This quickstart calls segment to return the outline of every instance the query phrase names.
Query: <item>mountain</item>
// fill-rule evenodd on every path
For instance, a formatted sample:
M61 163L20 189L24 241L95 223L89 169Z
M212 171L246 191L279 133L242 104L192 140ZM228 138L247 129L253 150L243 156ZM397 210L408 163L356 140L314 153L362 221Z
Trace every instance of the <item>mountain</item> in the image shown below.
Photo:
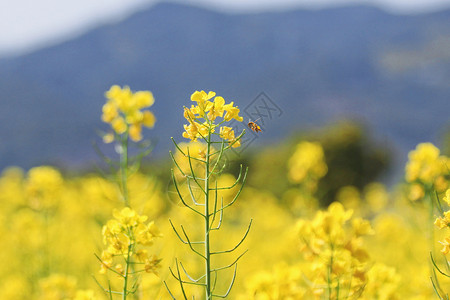
M121 22L100 27L72 40L22 56L0 59L0 169L11 164L27 168L41 163L56 162L71 165L86 163L96 159L91 140L101 141L94 131L108 128L100 122L101 108L105 100L103 94L113 84L128 85L134 90L152 90L156 100L152 109L158 118L155 129L146 132L146 136L157 138L155 155L166 155L172 135L182 141L182 105L190 105L190 94L196 90L211 90L244 108L252 109L256 105L253 101L261 92L279 109L271 119L263 120L264 132L255 143L261 145L278 141L297 129L326 124L345 117L356 118L371 127L380 140L394 145L403 153L423 141L437 141L444 127L449 125L450 90L450 10L417 15L394 15L370 6L353 6L315 10L298 10L249 14L227 14L201 8L172 3L160 3Z

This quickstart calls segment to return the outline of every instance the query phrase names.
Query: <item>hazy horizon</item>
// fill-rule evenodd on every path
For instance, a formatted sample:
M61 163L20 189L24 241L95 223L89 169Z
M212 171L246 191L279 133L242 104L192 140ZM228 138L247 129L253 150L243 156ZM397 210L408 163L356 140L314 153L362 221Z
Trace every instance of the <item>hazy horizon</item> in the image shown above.
M17 56L38 50L73 38L101 25L118 22L139 11L150 7L158 2L176 2L178 1L132 0L126 0L72 1L58 2L54 0L44 0L37 3L31 0L21 0L14 2L9 2L0 12L0 57ZM417 0L413 1L399 0L394 1L382 0L367 0L363 1L347 0L285 0L276 2L269 0L248 0L244 1L232 0L190 0L177 2L227 12L240 13L280 10L299 9L313 9L360 4L372 5L383 9L391 13L400 14L425 13L450 7L450 0L435 0L431 1Z

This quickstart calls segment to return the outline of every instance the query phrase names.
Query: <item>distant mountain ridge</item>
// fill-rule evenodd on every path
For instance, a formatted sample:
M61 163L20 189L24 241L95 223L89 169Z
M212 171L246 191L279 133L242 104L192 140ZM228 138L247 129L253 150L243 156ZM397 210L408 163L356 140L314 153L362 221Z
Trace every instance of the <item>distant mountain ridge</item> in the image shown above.
M257 142L262 145L288 135L296 128L326 124L344 117L356 117L371 126L378 136L394 142L403 151L422 141L436 141L443 127L449 125L450 64L450 10L413 16L393 15L371 6L352 6L319 10L299 10L250 14L226 14L201 8L171 3L160 3L119 23L102 26L70 41L18 57L0 60L0 168L10 165L17 165L27 168L41 163L58 162L66 164L80 164L96 158L90 142L98 139L94 130L108 128L99 120L104 100L103 93L113 84L128 85L134 90L151 90L157 100L152 108L158 119L154 130L147 132L146 136L158 138L155 154L166 152L170 145L169 136L181 138L183 105L190 105L189 95L197 89L214 90L228 101L233 101L244 108L262 91L283 110L282 116L269 122Z

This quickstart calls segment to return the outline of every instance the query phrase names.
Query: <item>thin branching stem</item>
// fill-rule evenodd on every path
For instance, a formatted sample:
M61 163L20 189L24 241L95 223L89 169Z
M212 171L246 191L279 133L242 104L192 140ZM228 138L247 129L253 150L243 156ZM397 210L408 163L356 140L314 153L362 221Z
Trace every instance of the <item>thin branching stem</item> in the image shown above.
M225 253L229 253L237 249L243 242L246 238L250 230L252 223L253 219L251 219L249 225L245 234L242 239L238 242L236 246L231 249L223 251L212 252L211 255L221 254Z
M240 169L238 177L232 185L227 187L222 187L216 188L219 190L226 190L231 189L237 185L241 179L243 173L242 172L242 165L240 165Z
M169 151L169 154L172 160L177 168L184 177L188 177L187 176L183 170L181 168L174 157L173 153L171 152L173 151Z
M205 287L205 284L201 283L194 282L190 281L183 280L182 278L178 276L173 272L172 268L169 267L169 270L171 274L177 281L181 281L184 284L194 285L197 286Z
M187 157L187 156L178 145L175 141L173 137L171 137L171 139L174 144L178 150L183 156ZM201 159L193 157L191 157L191 158L200 162L205 163L205 161Z
M122 300L126 300L127 298L128 292L128 288L129 270L130 264L129 264L132 245L131 243L128 247L128 251L127 253L124 277L123 289Z
M245 184L248 170L248 166L245 171L241 187L240 188L236 194L232 201L220 209L223 210L233 205L239 196L242 191L243 188Z
M174 174L173 170L172 168L171 173L173 182L178 195L180 199L184 206L185 206L201 216L205 216L202 213L193 208L189 205L186 203L179 190L177 182Z
M183 280L182 282L181 277L178 265L178 261L176 259L176 263L178 278L180 279L179 281L180 285L183 295L184 299L187 300L187 298L183 285Z
M222 138L222 142L220 151L215 163L212 169L211 170L211 174L214 174L215 170L217 167L222 157L224 149L224 141Z
M213 211L211 215L212 215L211 224L209 228L211 229L214 223L216 215L218 211L217 209L218 197L217 182L216 180L215 186L214 193L215 191L214 207ZM222 197L222 201L223 203L223 199Z
M183 226L181 225L182 230L187 240L189 246L194 253L198 254L198 255L206 260L208 259L207 256L208 255L204 255L197 251L193 246L193 245L190 240Z
M197 283L205 277L205 275L203 275L197 279L195 279L191 276L188 273L181 262L180 261L180 265L183 271L188 278L193 282ZM202 285L204 285L203 283Z
M189 148L187 148L188 154L188 160L192 176L193 179L198 186L202 191L203 193L207 193L206 192L203 188L201 184L198 182L197 177L195 174L192 164L191 157L189 152ZM207 180L207 178L204 179Z
M205 155L200 158L192 157L189 147L184 152L172 137L171 139L176 148L188 161L190 171L183 171L172 153L169 153L176 166L187 181L188 189L192 202L187 203L181 194L172 169L172 177L176 191L183 205L187 207L202 217L204 224L204 241L192 242L189 237L183 225L181 225L182 234L176 229L171 220L169 221L175 233L182 243L188 245L192 251L201 257L205 260L205 274L197 278L192 277L187 271L181 262L176 261L176 271L171 268L169 268L171 274L179 283L183 293L184 299L187 299L184 287L185 284L200 286L204 287L205 291L205 300L211 300L215 297L226 298L229 294L235 282L237 269L237 262L247 251L238 256L230 265L218 268L212 269L212 255L229 253L235 251L245 240L250 230L253 221L251 220L244 235L234 247L228 250L215 252L211 250L211 231L220 229L223 219L224 209L234 204L241 192L246 181L248 168L244 171L241 164L238 177L232 185L225 187L218 187L216 176L221 174L227 164L227 159L223 152L229 149L243 137L245 130L236 138L231 141L227 141L219 134L212 131L226 121L224 119L220 124L215 124L210 115L201 117L207 121L201 126L206 126L209 130L203 133L197 132L197 136L206 142ZM217 284L219 271L232 267L234 265L234 272L231 281L225 294L217 294L214 292ZM238 185L242 180L242 184L232 200L225 205L223 197L220 200L220 209L219 206L219 190L224 190L231 189ZM204 201L200 200L195 191L191 184L192 179L204 194ZM204 168L204 176L199 177L197 169L194 167L193 160L200 162ZM203 254L198 251L199 246L194 247L194 245L203 244L204 250ZM222 140L219 142L214 142L211 138L218 135ZM220 150L214 150L213 144L220 144ZM175 298L169 289L165 281L164 284L172 298ZM192 120L188 112L188 121L192 124L198 119ZM180 272L180 265L183 271L185 279L182 278ZM221 163L224 157L226 162ZM213 185L212 180L215 180L215 186ZM203 205L203 210L198 207Z
M125 206L130 207L129 199L127 182L128 180L128 163L129 165L128 156L128 130L127 130L122 138L121 144L120 161L121 182L122 194Z
M176 299L170 290L166 282L167 281L163 281L163 283L170 296L171 296L173 300L177 300Z
M444 298L441 295L438 291L436 286L435 282L432 277L430 277L431 283L436 295L438 296L440 300L448 300L448 297Z
M210 245L210 222L209 217L210 219L209 206L209 190L210 192L209 184L210 174L209 170L210 166L211 141L211 130L209 129L208 137L207 142L206 156L205 171L205 189L204 187L205 195L205 201L204 220L205 224L204 228L205 232L204 231L205 239L205 250L206 268L205 272L206 278L205 276L206 292L206 300L212 299L211 280L211 268Z
M223 216L223 209L220 209L219 211L215 211L213 215L213 217L215 217L217 213L218 212L219 212L219 221L216 227L211 227L210 230L219 230L222 224ZM221 199L221 207L223 208L223 196ZM213 222L211 222L211 226L213 226Z
M229 294L234 284L236 277L237 269L237 265L235 265L235 267L232 279L228 289L224 295L219 295L215 294L213 295L220 298L224 298L228 297Z
M206 204L198 203L197 201L192 190L192 186L191 188L189 177L187 180L187 184L191 199L195 205L199 206L203 206Z
M214 272L230 268L231 267L238 262L240 258L248 252L248 249L246 250L240 255L231 263L228 265L218 268L213 269L212 271L214 271Z
M432 252L430 252L430 255L432 263L436 270L443 275L447 277L450 277L450 275L449 275L442 271L440 269L437 265L434 259Z

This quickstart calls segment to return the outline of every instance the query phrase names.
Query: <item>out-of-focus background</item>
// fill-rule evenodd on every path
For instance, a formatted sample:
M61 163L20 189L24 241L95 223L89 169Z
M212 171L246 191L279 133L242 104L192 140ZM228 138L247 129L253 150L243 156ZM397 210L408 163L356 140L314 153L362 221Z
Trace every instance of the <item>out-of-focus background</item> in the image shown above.
M152 90L156 100L153 110L157 118L155 129L145 134L156 142L153 157L167 157L171 136L182 138L182 105L190 105L189 95L196 90L212 90L240 106L245 119L258 119L257 109L261 94L279 109L274 115L260 106L259 112L264 131L247 146L241 156L256 146L278 145L298 134L314 135L310 129L353 126L359 130L365 147L383 151L382 163L391 166L391 174L399 174L407 158L405 154L420 142L432 141L446 151L449 127L450 91L450 1L442 0L389 1L385 0L360 1L306 0L263 1L199 0L172 2L139 0L89 1L20 0L2 2L0 12L0 169L12 165L27 168L43 164L82 167L97 159L90 142L99 140L96 130L107 128L100 120L101 107L105 100L103 94L112 84L128 85L134 90Z
M169 270L178 270L178 262L193 278L203 278L204 262L179 241L172 228L179 228L200 249L205 233L195 213L183 206L178 195L204 206L202 191L183 174L204 174L204 164L190 163L178 150L173 153L179 170L175 170L176 189L171 177L168 150L176 150L169 137L173 137L186 153L202 155L203 145L183 139L183 106L191 106L190 95L196 90L214 91L239 107L245 123L233 123L238 134L250 119L257 122L263 130L257 134L248 129L240 147L227 152L224 161L224 173L207 177L217 191L208 208L230 207L208 222L224 225L217 231L208 230L215 255L238 244L236 251L215 256L210 265L218 269L216 294L226 293L230 281L235 283L228 299L400 299L425 300L449 297L450 281L436 269L431 269L430 251L442 270L447 270L448 260L437 252L450 253L448 211L450 203L450 121L450 0L355 1L307 0L199 0L172 2L137 0L18 0L0 2L0 245L6 245L0 252L0 300L88 300L114 298L103 292L94 279L113 290L139 286L136 299L182 299L182 291ZM121 147L103 143L101 134L111 129L101 119L105 91L115 84L154 92L155 104L149 108L157 118L155 127L142 133L154 149L138 171L123 158L120 172L114 169ZM110 231L102 227L119 219L117 210L128 204L159 227L164 237L134 252L154 254L161 260L159 269L144 256L130 268L140 279L123 281L122 255L106 245ZM191 285L187 291L188 298L204 299L204 290ZM113 159L108 171L93 143ZM222 269L238 261L236 282L231 270ZM239 163L249 168L248 176L241 176ZM146 272L158 270L158 275L141 273L144 260ZM106 266L116 271L99 274ZM440 198L443 206L434 204L433 198ZM175 295L166 292L164 280ZM115 241L123 245L121 233ZM95 254L102 257L102 267Z

